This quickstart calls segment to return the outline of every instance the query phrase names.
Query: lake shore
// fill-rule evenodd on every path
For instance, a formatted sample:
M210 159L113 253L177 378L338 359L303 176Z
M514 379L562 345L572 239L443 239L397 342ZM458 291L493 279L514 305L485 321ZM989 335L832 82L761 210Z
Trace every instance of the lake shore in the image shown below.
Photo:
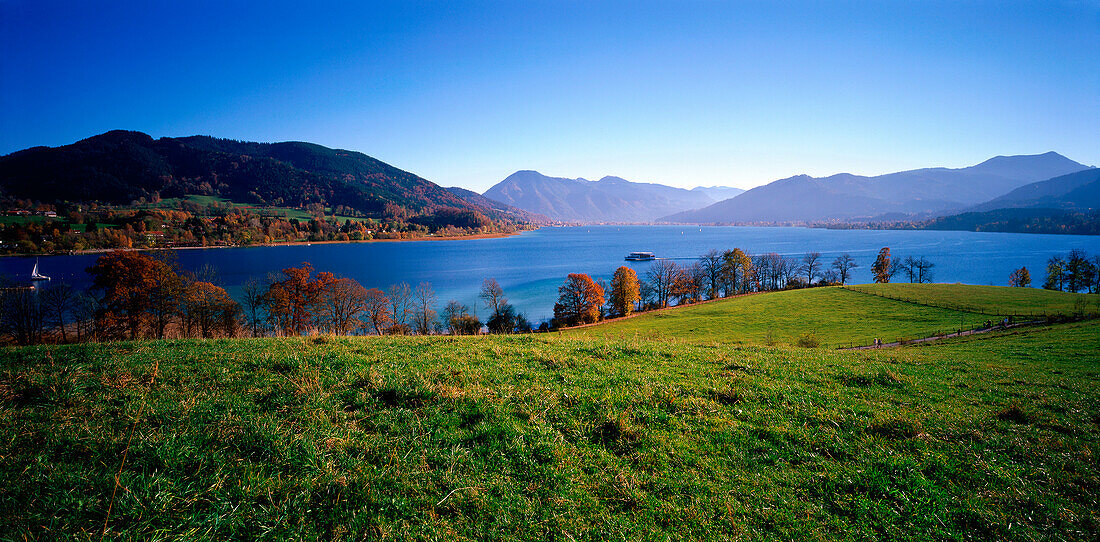
M402 239L388 239L308 241L260 243L243 245L180 246L172 247L114 248L91 249L69 252L16 254L1 254L0 258L9 257L39 257L102 254L119 250L149 251L227 249L236 248L279 247L340 244L382 243L399 242L444 241L477 240L503 238L516 236L527 231L534 231L539 228L529 230L523 230L511 232L488 233L454 236L430 236Z

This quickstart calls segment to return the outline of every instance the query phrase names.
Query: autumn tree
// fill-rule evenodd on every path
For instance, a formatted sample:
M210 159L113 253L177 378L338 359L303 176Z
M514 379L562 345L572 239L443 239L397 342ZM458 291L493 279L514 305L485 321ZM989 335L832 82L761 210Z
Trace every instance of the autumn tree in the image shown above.
M1031 279L1029 271L1026 267L1022 267L1015 270L1009 275L1009 286L1014 287L1029 287L1031 284Z
M639 283L636 272L627 266L620 266L615 272L611 280L609 295L612 313L617 316L628 316L633 312L635 304L640 300Z
M735 295L738 291L745 292L750 290L754 268L751 257L739 248L723 252L722 271L722 282L726 296Z
M873 264L871 269L876 283L889 283L891 275L891 271L892 267L889 247L884 247L879 252Z
M226 336L233 336L237 328L237 317L240 312L239 306L228 294L225 290L209 282L199 281L188 285L185 296L188 312L194 320L195 325L199 328L202 338L209 338L213 336L215 330L219 330Z
M140 336L153 311L157 314L167 314L158 308L177 305L177 291L163 287L166 281L174 282L179 277L169 263L138 252L128 251L117 251L101 256L94 265L86 269L92 278L92 288L102 293L103 310L100 315L106 331L113 336L127 336L132 339ZM163 336L164 326L157 322L157 335Z
M477 317L469 311L469 307L455 300L450 300L444 308L442 316L446 326L450 333L456 335L470 335L480 333L481 323Z
M269 315L285 334L300 335L309 328L313 319L313 311L324 285L321 280L312 278L313 268L309 263L303 263L302 267L297 268L293 267L282 269L282 275L273 280L265 297L265 304Z
M365 292L364 313L367 321L375 333L381 335L386 331L392 322L392 316L390 309L389 300L383 292L377 288L371 288Z
M859 266L849 254L846 253L839 256L832 262L831 267L836 273L836 277L842 286L851 278L851 270Z
M566 282L559 289L559 298L554 307L554 317L556 322L568 326L597 322L600 317L600 309L604 302L604 293L601 287L587 274L572 273L568 275Z
M678 304L693 303L700 300L705 284L705 273L701 265L697 261L691 265L681 268L680 272L674 281L672 287L672 295L678 299Z

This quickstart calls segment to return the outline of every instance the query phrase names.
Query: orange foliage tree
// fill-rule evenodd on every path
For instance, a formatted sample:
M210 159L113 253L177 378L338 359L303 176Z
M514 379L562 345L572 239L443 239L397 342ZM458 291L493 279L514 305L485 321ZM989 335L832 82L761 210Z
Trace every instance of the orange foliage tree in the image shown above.
M604 291L588 274L573 273L568 275L567 280L559 289L559 298L554 307L555 320L560 324L569 325L574 325L597 322L601 314L600 310L604 302Z

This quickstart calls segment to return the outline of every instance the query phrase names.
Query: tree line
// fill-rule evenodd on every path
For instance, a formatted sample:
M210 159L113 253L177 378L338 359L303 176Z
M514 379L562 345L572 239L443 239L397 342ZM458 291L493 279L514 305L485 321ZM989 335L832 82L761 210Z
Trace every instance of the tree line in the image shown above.
M1044 289L1072 292L1100 293L1100 255L1090 257L1086 251L1079 249L1074 249L1063 255L1056 255L1048 259L1046 269L1047 275L1043 285Z

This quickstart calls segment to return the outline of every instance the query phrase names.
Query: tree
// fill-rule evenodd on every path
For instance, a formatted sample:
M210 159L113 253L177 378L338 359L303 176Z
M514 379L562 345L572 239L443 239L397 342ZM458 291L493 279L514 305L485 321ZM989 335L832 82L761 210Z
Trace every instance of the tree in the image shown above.
M247 322L251 332L252 337L258 337L262 335L263 320L264 295L267 289L261 281L254 278L249 278L242 286L242 303Z
M313 311L323 286L323 280L311 279L313 268L309 263L303 263L301 268L290 267L282 270L282 275L272 282L265 297L265 304L269 314L285 334L300 335L311 325L313 318ZM329 273L325 278L332 277Z
M1065 286L1067 291L1074 292L1078 292L1083 289L1087 289L1091 282L1093 271L1086 252L1080 249L1072 249L1066 257L1064 266Z
M228 294L225 290L211 283L199 280L188 285L185 296L187 311L191 316L201 332L201 337L206 338L212 337L215 329L221 328L225 335L232 336L235 329L236 317L240 310L238 305Z
M1048 259L1047 268L1047 277L1043 287L1045 289L1062 291L1064 288L1066 276L1065 267L1065 260L1060 256L1055 255Z
M911 256L907 256L904 260L895 260L892 264L891 275L901 274L904 273L910 283L916 282L918 272L916 264L917 260Z
M485 324L490 333L504 334L516 332L520 326L522 321L527 321L524 317L517 313L513 305L509 304L505 304L498 310L493 315Z
M559 289L559 298L554 307L555 321L568 326L597 322L600 316L600 309L604 301L604 291L586 274L573 273L568 275L566 282Z
M92 288L102 293L103 310L99 316L108 335L112 337L127 336L132 339L138 338L152 313L158 316L156 327L158 336L162 336L166 321L163 315L168 314L168 306L177 306L177 297L172 289L163 287L165 283L177 280L178 275L169 263L138 252L128 251L115 251L100 257L87 271L92 277Z
M376 334L382 335L392 322L392 315L390 312L389 300L381 290L377 288L371 288L365 292L364 307L363 313Z
M431 333L436 324L436 314L432 307L437 302L435 293L429 282L421 282L414 291L413 295L415 300L414 327L416 333L426 335Z
M700 263L696 262L689 266L682 268L672 285L672 295L678 299L678 304L693 303L699 301L705 284L705 274Z
M915 271L917 283L931 283L933 278L932 270L936 265L923 256L921 257L913 261L913 267Z
M884 247L879 252L871 269L876 283L887 283L890 281L892 265L891 264L890 251L889 247Z
M800 273L803 273L806 277L806 285L810 287L813 283L813 279L819 275L822 265L820 261L821 257L821 253L814 251L816 252L809 252L803 255L799 269Z
M713 299L717 298L722 284L722 275L723 259L721 254L716 250L712 250L700 257L700 262L707 278L707 283L708 298Z
M672 296L672 291L673 285L681 272L679 266L674 262L670 260L659 260L651 265L646 274L646 281L653 290L658 307L667 307Z
M504 294L503 289L494 278L488 278L483 281L479 295L489 313L494 316L501 311L508 301Z
M325 328L334 334L343 335L352 334L364 325L360 318L368 310L368 291L359 283L353 279L347 278L338 278L325 285L319 297L318 314Z
M739 291L745 292L749 290L753 266L751 257L739 248L722 253L722 284L726 296L733 295Z
M395 326L407 326L407 322L412 308L412 292L409 285L405 281L398 284L392 285L388 290L391 314Z
M1031 279L1029 271L1026 267L1022 267L1015 270L1010 274L1009 281L1009 286L1014 287L1029 287L1031 284Z
M2 288L0 292L0 331L14 340L16 344L27 345L41 343L44 324L45 312L39 298L29 288Z
M859 266L850 255L846 253L837 257L831 264L832 269L835 270L837 278L842 286L851 278L851 270Z
M632 314L635 305L640 299L639 284L636 272L627 266L620 266L615 272L611 280L609 296L612 314L619 316L626 316Z
M42 307L46 315L46 320L57 326L60 332L62 342L68 342L66 329L69 315L76 309L77 297L77 292L71 285L63 283L55 283L46 287L40 294Z

